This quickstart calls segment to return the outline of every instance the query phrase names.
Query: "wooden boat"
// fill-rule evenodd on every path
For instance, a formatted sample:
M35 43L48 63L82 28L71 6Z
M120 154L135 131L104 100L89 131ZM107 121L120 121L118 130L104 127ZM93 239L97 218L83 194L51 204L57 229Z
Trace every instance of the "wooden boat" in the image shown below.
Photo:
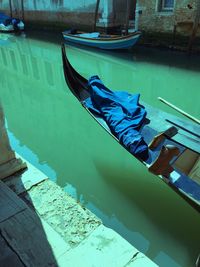
M24 25L23 21L19 19L13 18L1 12L0 13L0 32L4 32L9 33L7 32L23 31L24 29Z
M97 48L109 50L123 49L127 49L130 48L135 45L135 44L141 36L141 32L137 30L131 33L128 33L129 16L130 12L130 8L128 3L127 1L126 18L126 28L123 33L123 35L106 34L102 34L98 32L96 32L96 25L99 6L100 0L97 0L96 5L95 11L94 22L93 32L90 33L82 32L75 30L69 30L65 31L62 33L64 38L66 42L75 43L75 44L84 45Z
M142 135L148 144L156 134L166 131L164 145L171 144L179 148L180 152L178 156L174 157L173 162L169 162L174 169L169 175L160 175L158 176L195 208L200 212L200 133L200 125L192 123L188 121L180 119L177 117L150 106L140 101L142 105L144 105L147 112L149 123L144 126L141 131ZM86 106L84 102L90 95L87 85L88 81L75 70L70 63L66 55L65 45L63 43L62 48L62 53L63 67L66 83L71 91L80 103L95 120L117 141L119 141L111 132L105 120L90 111ZM171 128L173 125L176 130L173 134L167 133L166 130ZM153 154L155 160L160 152L160 148L154 151ZM150 164L142 162L148 169Z
M97 48L110 50L119 49L126 49L130 48L135 45L135 44L138 40L142 32L136 31L130 34L122 36L118 35L111 35L101 34L97 32L89 33L84 33L68 30L70 31L67 31L63 32L63 36L65 40L65 41L77 44L79 44Z

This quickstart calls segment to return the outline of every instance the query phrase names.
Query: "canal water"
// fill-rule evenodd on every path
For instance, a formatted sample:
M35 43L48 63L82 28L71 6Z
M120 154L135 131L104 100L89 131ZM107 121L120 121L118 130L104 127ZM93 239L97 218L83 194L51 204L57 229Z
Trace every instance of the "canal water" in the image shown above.
M60 46L61 36L30 33L22 36L0 35L0 96L5 112L10 139L13 148L63 188L67 192L102 219L105 225L115 230L136 247L162 267L187 267L194 266L197 256L200 251L200 215L157 177L151 174L135 159L102 129L87 113L73 96L66 85L63 77ZM200 118L200 57L196 55L190 56L180 52L176 52L137 47L129 51L119 52L110 52L67 46L67 52L72 64L84 77L88 78L92 75L98 74L105 84L112 89L141 93L141 99L146 102L171 113L180 115L156 99L159 95L194 116Z

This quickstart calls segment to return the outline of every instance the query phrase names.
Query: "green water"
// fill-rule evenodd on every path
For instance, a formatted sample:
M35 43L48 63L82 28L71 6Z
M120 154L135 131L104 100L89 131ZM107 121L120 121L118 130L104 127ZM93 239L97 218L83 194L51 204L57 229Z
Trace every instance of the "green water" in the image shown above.
M60 48L60 36L47 36L33 33L26 36L0 35L0 96L5 112L11 144L15 150L55 181L74 197L101 218L106 226L113 228L131 243L162 267L189 267L194 265L197 256L200 251L200 215L186 203L164 183L155 176L151 175L141 164L128 153L100 127L96 124L69 91L63 78ZM157 100L159 95L194 116L200 118L200 56L188 56L182 53L140 48L136 48L131 51L119 52L107 52L96 50L83 49L75 47L68 47L67 49L71 62L80 73L87 78L94 74L98 74L106 85L114 89L141 93L141 99L164 110L177 115L177 113Z

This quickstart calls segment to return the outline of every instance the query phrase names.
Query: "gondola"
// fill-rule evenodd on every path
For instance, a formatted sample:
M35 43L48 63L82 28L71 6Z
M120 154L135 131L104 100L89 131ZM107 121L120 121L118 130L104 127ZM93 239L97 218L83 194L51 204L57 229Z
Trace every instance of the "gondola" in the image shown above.
M176 156L173 159L170 163L174 170L168 174L156 175L165 182L177 193L199 212L200 210L200 135L200 125L191 122L180 118L153 107L141 101L140 101L142 105L144 105L147 112L147 118L148 124L141 128L141 133L148 144L157 135L162 132L165 132L164 145L173 145L179 148L180 153ZM119 141L112 133L109 127L104 119L87 108L87 107L84 101L90 97L90 93L88 89L88 80L81 76L71 65L66 55L66 49L64 44L62 44L62 51L63 69L66 82L69 88L72 93L83 107L91 116L94 119L121 145ZM160 147L153 152L152 160L156 159L160 152ZM149 169L150 164L143 161L141 162ZM173 131L168 131L173 128Z
M96 26L97 20L100 1L101 0L97 0L96 2L96 6L94 16L94 23L93 32L84 32L78 31L75 29L70 29L63 32L63 37L67 43L69 42L74 44L83 45L91 47L103 49L108 50L128 49L134 46L137 42L141 35L141 32L135 29L131 32L129 32L129 23L130 11L129 6L127 3L126 18L126 25L125 29L121 31L121 34L111 34L96 32Z

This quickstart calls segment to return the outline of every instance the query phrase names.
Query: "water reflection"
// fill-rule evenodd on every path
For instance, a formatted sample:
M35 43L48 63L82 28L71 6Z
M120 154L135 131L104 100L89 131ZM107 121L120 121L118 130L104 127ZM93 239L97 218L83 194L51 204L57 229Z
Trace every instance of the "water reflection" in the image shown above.
M24 158L29 160L36 168L41 170L44 173L48 173L49 177L51 177L51 180L56 181L56 172L46 163L48 162L39 162L39 160L36 154L33 153L26 145L22 144L20 144L19 140L15 137L13 133L8 130L7 130L11 146L15 148L15 152L16 151Z
M60 48L56 43L27 38L16 37L8 44L0 47L0 83L1 89L0 93L7 118L12 143L15 149L53 179L67 191L102 218L105 224L115 229L133 244L162 266L182 266L186 267L192 266L199 251L199 215L156 177L148 173L146 169L105 133L87 114L68 90L63 77ZM98 74L107 86L120 90L125 89L134 92L139 90L143 100L169 111L167 107L157 101L157 95L166 98L192 114L198 116L200 112L200 106L192 104L200 97L200 90L197 89L200 79L197 69L188 72L180 61L178 56L167 54L168 62L161 51L160 58L158 52L152 55L144 50L144 54L140 51L120 53L95 52L94 50L85 50L75 47L68 47L69 58L74 66L87 78L93 74ZM193 59L197 67L197 59ZM148 60L145 62L145 54ZM173 62L169 59L173 57Z

